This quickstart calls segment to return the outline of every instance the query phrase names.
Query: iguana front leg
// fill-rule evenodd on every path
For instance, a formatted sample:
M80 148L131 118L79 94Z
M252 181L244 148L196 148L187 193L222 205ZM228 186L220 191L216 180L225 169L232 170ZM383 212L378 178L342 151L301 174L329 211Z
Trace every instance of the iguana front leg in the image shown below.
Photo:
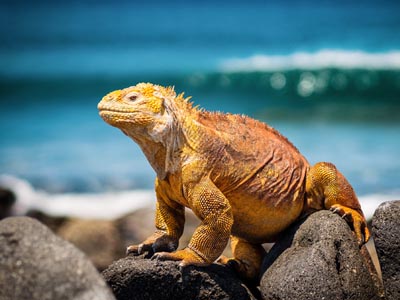
M362 212L360 204L351 186L344 176L341 174L333 164L325 162L320 162L311 167L307 174L306 183L307 209L312 210L329 209L338 214L345 219L354 231L358 242L359 246L368 241L370 235L365 218Z
M195 231L187 248L173 253L159 252L154 257L164 260L176 260L181 261L180 266L193 265L208 265L215 261L221 254L225 248L228 242L233 222L233 217L230 204L223 194L213 183L209 178L205 178L195 185L191 183L185 187L188 203L193 211L202 221Z
M183 206L175 202L169 200L160 186L157 178L155 187L157 200L156 205L156 212L155 221L156 231L149 237L139 245L132 245L127 248L127 254L139 255L148 252L150 256L154 253L164 251L171 252L176 250L179 243L179 239L182 235L185 221L184 208Z

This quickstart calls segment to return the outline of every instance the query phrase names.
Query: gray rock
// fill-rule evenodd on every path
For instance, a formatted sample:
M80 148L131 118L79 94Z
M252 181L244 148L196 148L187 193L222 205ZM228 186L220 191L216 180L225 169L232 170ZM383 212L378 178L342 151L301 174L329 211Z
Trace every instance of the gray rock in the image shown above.
M372 232L374 239L375 245L380 262L384 286L387 300L396 300L400 299L400 200L387 202L380 205L375 212L372 221Z
M266 270L262 277L260 287L263 299L296 299L300 300L305 299L309 300L316 299L379 299L376 288L367 267L364 258L361 254L354 236L346 222L337 215L329 211L320 211L311 215L305 220L300 221L292 226L284 233L283 238L277 242L268 254L264 262L263 269Z
M100 275L83 253L69 243L56 236L46 227L36 220L26 217L14 217L5 219L0 222L0 300L7 300L15 299L22 300L55 300L71 299L78 300L110 300L115 299Z
M118 300L134 300L143 299L147 300L164 299L202 299L206 300L221 299L253 299L251 295L229 268L216 264L206 267L197 267L191 266L180 269L177 262L152 260L138 257L129 256L114 263L102 273Z

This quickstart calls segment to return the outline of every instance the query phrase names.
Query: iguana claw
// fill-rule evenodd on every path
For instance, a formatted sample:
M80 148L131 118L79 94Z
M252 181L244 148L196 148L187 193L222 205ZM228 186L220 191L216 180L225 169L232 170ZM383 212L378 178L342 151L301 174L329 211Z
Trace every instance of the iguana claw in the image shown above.
M343 218L354 230L355 236L356 234L357 241L360 246L370 239L370 234L364 217L360 213L355 210L345 206L338 204L334 204L330 209L332 212L337 214Z
M159 252L154 254L151 259L156 259L164 261L167 260L177 261L181 261L179 265L181 267L185 267L190 265L203 266L211 264L208 262L195 252L188 248L184 248L186 249L179 250L175 252L169 253L171 252Z
M153 253L151 244L144 244L142 243L138 245L131 245L127 247L126 251L126 255L132 254L133 255L141 255L147 252L151 252L151 254Z
M159 252L166 251L171 252L175 250L178 246L178 240L175 238L161 232L157 231L151 236L142 243L138 245L131 245L127 247L126 254L127 255L131 254L136 256L141 255L147 253L147 256L151 257L154 253Z

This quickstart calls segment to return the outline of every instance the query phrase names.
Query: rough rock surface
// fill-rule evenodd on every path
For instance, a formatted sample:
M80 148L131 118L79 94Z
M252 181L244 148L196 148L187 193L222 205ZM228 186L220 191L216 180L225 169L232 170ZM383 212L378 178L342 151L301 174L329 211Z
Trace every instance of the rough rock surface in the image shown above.
M380 262L384 286L387 300L396 300L400 299L400 200L383 203L378 207L374 214L372 221L372 231L377 252Z
M36 300L62 300L66 299L83 300L110 300L115 299L100 275L84 254L67 242L56 236L46 227L34 219L26 217L11 217L0 221L0 299Z
M354 236L346 222L337 215L329 211L320 211L313 214L306 219L298 222L289 228L281 240L277 242L266 257L263 268L267 270L262 277L260 289L264 299L296 299L300 300L325 299L380 299L364 259L361 254Z
M202 299L206 300L221 299L253 299L246 289L232 272L232 271L223 266L215 264L207 267L196 267L190 266L180 270L178 262L151 260L138 257L129 256L125 258L115 262L107 269L102 273L118 300L131 300L144 299L148 300L163 299Z

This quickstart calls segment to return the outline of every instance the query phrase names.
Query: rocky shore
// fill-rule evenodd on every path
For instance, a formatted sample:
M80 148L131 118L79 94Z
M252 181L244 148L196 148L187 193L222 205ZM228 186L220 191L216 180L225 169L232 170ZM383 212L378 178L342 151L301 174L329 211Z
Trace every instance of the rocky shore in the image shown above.
M122 251L128 243L141 241L151 230L152 210L142 210L114 221L54 219L36 213L31 213L36 219L29 217L9 217L0 221L0 300L17 299L101 299L264 299L400 299L400 231L400 200L383 203L376 211L372 223L372 231L382 271L383 285L365 247L359 248L347 223L337 215L327 211L320 211L292 225L274 245L265 258L258 286L245 285L230 268L217 264L206 267L192 267L180 268L177 262L165 262L143 257L126 257ZM197 224L195 218L189 215L186 237L190 236Z

